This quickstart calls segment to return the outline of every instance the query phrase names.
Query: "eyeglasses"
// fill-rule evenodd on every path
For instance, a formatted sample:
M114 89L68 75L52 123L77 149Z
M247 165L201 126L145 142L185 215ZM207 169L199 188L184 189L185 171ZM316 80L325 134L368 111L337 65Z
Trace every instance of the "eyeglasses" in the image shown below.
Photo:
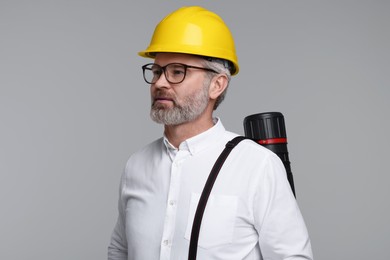
M164 66L161 66L157 64L151 63L142 66L143 74L144 79L147 83L152 84L156 83L164 71L165 78L168 82L172 84L178 84L184 81L186 74L188 68L198 69L215 73L219 73L211 69L178 63L171 63Z

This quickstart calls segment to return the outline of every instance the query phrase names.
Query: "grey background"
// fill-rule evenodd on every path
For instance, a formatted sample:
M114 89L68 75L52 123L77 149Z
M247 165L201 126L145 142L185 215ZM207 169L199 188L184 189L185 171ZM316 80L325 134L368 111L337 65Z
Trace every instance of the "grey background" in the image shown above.
M221 117L226 128L243 135L242 121L245 116L259 112L280 111L285 115L289 142L289 150L299 203L309 230L316 259L390 259L388 247L390 239L389 179L388 160L389 155L390 41L390 1L133 1L0 1L0 259L105 259L107 246L116 217L119 179L128 156L136 150L162 134L162 127L149 120L149 89L142 79L140 66L149 61L136 55L148 45L154 27L165 15L183 5L199 4L221 15L234 34L241 71L232 81L227 98L215 115Z

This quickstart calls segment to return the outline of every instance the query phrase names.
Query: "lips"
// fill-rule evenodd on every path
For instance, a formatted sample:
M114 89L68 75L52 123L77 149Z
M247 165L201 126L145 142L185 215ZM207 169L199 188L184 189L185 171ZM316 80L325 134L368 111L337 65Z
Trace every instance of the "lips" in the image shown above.
M159 103L162 104L171 103L175 103L175 101L173 97L172 96L165 93L157 93L153 98L153 104Z
M164 102L165 101L169 101L173 102L173 99L168 97L156 97L155 96L154 101L159 101Z

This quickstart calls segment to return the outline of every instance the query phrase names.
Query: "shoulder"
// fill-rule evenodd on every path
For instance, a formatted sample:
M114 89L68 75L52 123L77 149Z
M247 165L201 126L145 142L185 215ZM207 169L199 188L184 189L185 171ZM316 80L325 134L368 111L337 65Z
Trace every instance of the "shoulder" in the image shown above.
M163 146L163 137L161 137L151 142L140 149L133 154L134 155L139 155L143 154L157 151L161 151L161 150Z
M270 150L261 145L252 139L246 138L239 143L235 149L241 153L247 153L256 156L263 156L261 157L267 156L271 156L276 155ZM234 138L239 136L239 135L232 133L232 135L229 135L230 141Z
M149 159L154 157L157 155L161 155L164 146L163 142L163 138L162 137L158 139L157 139L146 145L137 151L132 154L129 158L127 162L127 165L132 164L130 163L142 162Z
M240 165L245 165L249 167L255 167L259 169L269 168L268 167L284 169L283 163L277 154L263 146L254 141L250 139L244 139L233 149L232 154L237 160L241 162Z

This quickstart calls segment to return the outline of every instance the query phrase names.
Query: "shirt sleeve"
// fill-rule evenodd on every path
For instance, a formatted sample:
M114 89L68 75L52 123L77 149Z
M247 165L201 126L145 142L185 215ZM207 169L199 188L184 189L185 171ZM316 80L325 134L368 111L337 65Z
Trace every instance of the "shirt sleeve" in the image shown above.
M123 174L121 179L119 196L118 207L119 215L118 213L118 218L111 237L110 243L108 247L108 260L127 260L128 253L127 244L127 240L125 230L125 209L122 200L122 192L124 188L125 184L125 174Z
M280 159L276 155L271 154L261 169L257 191L254 200L254 208L255 226L259 235L259 246L264 259L305 260L313 260L310 240L307 229L297 203L288 182L284 166Z

